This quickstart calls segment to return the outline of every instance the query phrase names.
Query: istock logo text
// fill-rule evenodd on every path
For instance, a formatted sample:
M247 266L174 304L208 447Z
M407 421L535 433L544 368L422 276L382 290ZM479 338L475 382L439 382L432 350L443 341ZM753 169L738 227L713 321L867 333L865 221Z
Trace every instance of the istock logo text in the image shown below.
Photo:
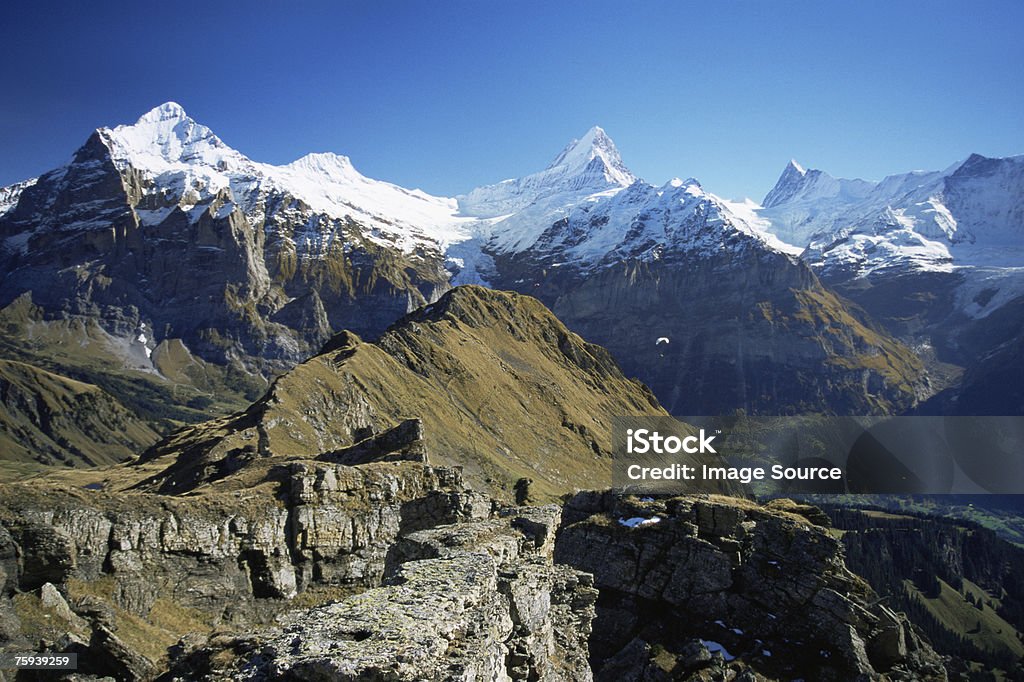
M704 429L699 430L699 435L686 436L682 438L672 435L665 437L658 432L645 429L628 429L626 433L627 437L627 454L644 454L648 453L663 454L677 454L682 451L689 454L706 453L718 454L712 445L715 435L707 436Z

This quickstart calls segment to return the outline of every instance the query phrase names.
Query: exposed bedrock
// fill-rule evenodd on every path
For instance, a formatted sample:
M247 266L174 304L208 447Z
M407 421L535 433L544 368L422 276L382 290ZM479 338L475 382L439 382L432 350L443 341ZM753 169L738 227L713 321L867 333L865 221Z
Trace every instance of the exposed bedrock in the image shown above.
M809 519L822 519L813 508L779 501L767 507L736 499L708 496L639 501L606 493L580 493L566 503L554 560L593 573L600 594L591 645L596 680L728 679L740 673L785 679L849 680L854 679L947 679L941 660L905 618L882 605L868 585L844 566L840 542Z

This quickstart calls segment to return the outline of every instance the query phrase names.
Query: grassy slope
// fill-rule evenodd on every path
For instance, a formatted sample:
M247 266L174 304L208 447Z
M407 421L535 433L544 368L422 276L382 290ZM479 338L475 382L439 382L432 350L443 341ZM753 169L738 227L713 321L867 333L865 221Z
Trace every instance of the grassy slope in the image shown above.
M277 380L267 395L245 412L183 430L161 443L147 456L151 466L161 462L173 468L158 479L199 477L258 455L279 457L310 456L351 444L366 426L380 432L412 416L423 420L426 443L433 463L464 465L468 481L506 495L518 477L534 479L533 495L544 500L578 488L604 488L610 484L611 416L631 414L666 415L644 385L624 377L606 351L569 332L543 305L530 297L463 286L399 322L374 345L350 335L337 348L307 361Z
M110 464L132 458L137 452L156 441L158 436L152 429L99 387L64 377L21 362L0 360L0 451L5 461L22 465L6 467L2 474L15 475L20 467L26 474L32 470L32 464L62 464L73 466Z
M1018 638L1018 632L1013 626L998 615L988 603L984 603L980 610L966 600L965 596L940 579L941 591L937 597L931 598L925 597L909 580L904 583L908 592L927 608L929 612L952 632L962 634L978 647L985 650L995 652L1006 651L1017 657L1024 656L1024 646ZM973 583L964 580L965 589L975 597L981 597L984 602L988 602L992 600L989 594Z
M210 365L188 354L179 342L170 339L153 351L153 362L168 375L157 372L147 360L141 348L129 349L93 321L79 319L49 320L25 297L21 297L0 311L0 358L22 361L64 376L96 385L108 392L159 431L208 419L212 415L223 414L239 409L247 403L245 395L259 395L253 377L237 376L228 369Z

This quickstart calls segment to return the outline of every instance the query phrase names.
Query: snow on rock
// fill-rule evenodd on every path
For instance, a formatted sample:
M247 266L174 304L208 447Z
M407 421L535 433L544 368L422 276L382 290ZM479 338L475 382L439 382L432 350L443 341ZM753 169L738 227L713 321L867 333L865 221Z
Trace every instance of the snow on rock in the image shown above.
M841 269L862 277L890 269L948 272L960 265L987 265L1018 266L1024 263L1024 155L995 159L976 154L941 171L915 171L889 176L878 182L838 179L818 170L805 170L793 161L787 165L773 189L764 197L763 206L750 209L771 233L795 247L805 247L804 259L823 270Z
M623 526L630 528L634 528L642 526L654 525L661 521L661 517L652 517L648 518L640 517L632 517L627 519L623 517L619 517L618 523Z
M25 189L34 185L38 180L38 178L34 178L5 187L0 187L0 216L6 213L16 206L21 194Z
M146 173L160 190L186 211L196 206L199 215L206 210L205 202L226 190L232 199L219 207L226 215L237 205L248 215L256 218L264 199L271 191L298 198L314 211L332 218L350 217L380 231L378 242L396 244L406 253L425 245L437 248L466 239L468 219L456 216L457 204L454 199L435 197L418 190L410 190L361 175L346 156L330 153L312 153L282 167L255 162L225 144L213 131L190 118L179 104L168 102L143 115L136 123L99 131L119 168L131 168ZM174 207L170 206L139 211L143 224L159 224Z
M721 643L711 640L700 639L700 641L711 653L720 652L724 660L727 662L734 660L736 657L728 652L728 651Z
M767 230L763 221L749 220L730 208L730 203L706 191L696 179L674 179L659 187L637 180L628 187L587 196L577 204L560 208L542 218L531 207L513 217L493 225L494 234L489 243L490 248L500 252L530 249L536 255L545 259L548 266L567 263L586 269L624 260L654 261L674 254L707 255L750 248L774 250L795 258L799 250L785 245ZM508 232L505 228L508 221L516 221L516 227Z

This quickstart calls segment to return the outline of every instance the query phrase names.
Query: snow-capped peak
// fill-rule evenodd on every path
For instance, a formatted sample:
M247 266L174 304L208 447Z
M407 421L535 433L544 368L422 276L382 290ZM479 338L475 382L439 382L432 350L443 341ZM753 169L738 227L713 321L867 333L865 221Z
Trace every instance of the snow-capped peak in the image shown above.
M571 142L560 152L549 166L548 170L564 167L574 173L584 173L595 159L599 159L604 167L607 179L623 186L628 186L636 179L624 164L614 143L600 126L592 126L584 136Z
M136 125L144 123L153 123L172 119L181 121L187 119L188 117L183 107L175 101L168 101L152 109L140 117Z
M123 171L128 168L145 173L154 180L152 187L160 189L159 209L141 211L140 218L144 224L159 224L171 210L168 200L188 211L227 190L233 205L255 220L260 220L267 195L281 192L303 201L312 211L334 218L350 217L374 230L371 238L399 246L408 251L425 244L434 248L464 237L460 225L469 222L456 216L457 205L453 199L435 197L418 190L409 190L360 175L347 156L328 152L308 154L282 167L256 162L223 143L211 129L194 121L178 103L168 102L145 113L135 124L100 129L98 133L116 166Z
M532 221L553 210L572 206L597 194L620 191L637 180L624 164L613 142L599 126L593 126L581 138L575 139L560 152L549 166L542 171L519 178L505 180L497 184L479 187L467 194L458 197L460 211L463 215L481 218L494 218L520 212L530 208ZM517 230L517 237L511 241L521 245L529 238L521 239Z
M800 193L809 180L813 180L814 176L823 175L818 171L807 171L792 158L784 169L774 187L765 197L763 201L763 207L768 208L791 200ZM807 177L810 172L811 178Z
M365 178L354 167L349 157L331 152L320 152L308 154L286 165L285 167L313 173L318 173L331 178Z
M115 161L130 161L133 166L156 170L155 166L177 162L221 165L230 157L236 161L242 156L229 148L207 127L200 124L188 116L182 107L174 102L167 102L142 115L135 124L118 126L113 129L101 129L100 133L106 138Z

